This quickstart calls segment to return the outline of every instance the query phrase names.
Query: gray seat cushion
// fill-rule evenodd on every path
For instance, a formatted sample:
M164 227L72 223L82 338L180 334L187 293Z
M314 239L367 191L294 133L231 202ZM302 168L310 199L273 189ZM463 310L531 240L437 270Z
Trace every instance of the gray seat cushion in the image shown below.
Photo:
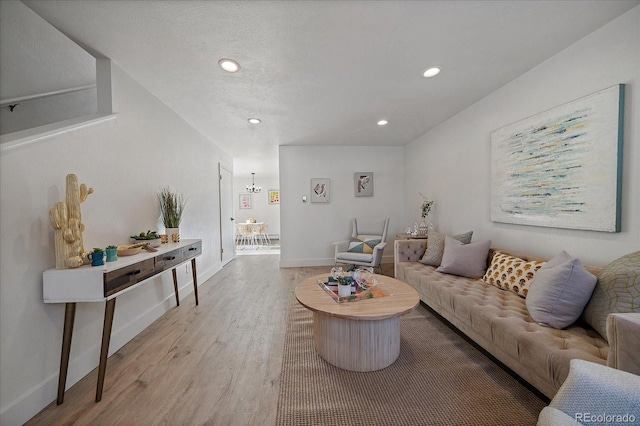
M337 254L336 259L339 261L347 261L370 262L374 259L372 254L352 252L342 252Z

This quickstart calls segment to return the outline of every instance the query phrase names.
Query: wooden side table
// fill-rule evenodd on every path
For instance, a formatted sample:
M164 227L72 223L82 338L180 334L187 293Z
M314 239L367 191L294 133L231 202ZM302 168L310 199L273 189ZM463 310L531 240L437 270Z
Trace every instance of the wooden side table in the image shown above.
M176 303L179 307L179 299L176 267L188 261L191 262L192 276L194 288L195 304L198 305L198 290L196 266L196 257L202 253L202 240L183 240L177 243L164 244L154 253L142 252L134 256L120 257L114 262L107 262L103 267L94 267L87 265L74 269L50 269L43 272L43 302L48 303L66 303L57 400L58 405L63 404L77 302L106 302L95 401L100 402L102 395L116 298L126 292L146 283L148 279L169 270L172 271Z

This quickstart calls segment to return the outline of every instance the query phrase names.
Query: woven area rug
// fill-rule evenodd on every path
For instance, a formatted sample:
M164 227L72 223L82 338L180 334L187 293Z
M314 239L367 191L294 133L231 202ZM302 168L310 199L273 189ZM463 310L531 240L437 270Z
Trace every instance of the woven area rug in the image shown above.
M535 425L540 411L547 404L449 328L422 306L401 318L401 352L397 361L387 368L374 372L361 373L345 371L326 363L314 350L312 313L300 305L293 295L288 315L276 424L283 425Z

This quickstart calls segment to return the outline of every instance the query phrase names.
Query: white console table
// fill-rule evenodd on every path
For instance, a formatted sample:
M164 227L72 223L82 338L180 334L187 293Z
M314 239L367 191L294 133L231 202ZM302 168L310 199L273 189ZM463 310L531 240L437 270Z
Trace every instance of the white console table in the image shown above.
M144 251L132 256L120 257L114 262L108 262L98 268L87 265L74 269L48 269L43 274L43 298L45 303L66 303L57 400L58 405L63 403L76 307L77 302L106 302L96 394L96 402L101 401L116 298L122 294L148 281L148 279L171 269L173 277L174 290L177 306L179 301L176 266L191 260L195 300L197 306L198 300L197 275L195 258L202 253L202 240L183 240L177 243L162 244L155 253Z

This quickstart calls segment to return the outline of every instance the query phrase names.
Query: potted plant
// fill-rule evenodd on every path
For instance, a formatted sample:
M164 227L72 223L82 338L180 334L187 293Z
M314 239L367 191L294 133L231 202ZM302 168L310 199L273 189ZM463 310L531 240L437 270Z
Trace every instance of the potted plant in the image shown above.
M179 241L179 228L186 203L181 194L171 191L170 187L165 187L158 193L158 197L160 205L161 215L161 220L166 229L166 234L168 238L175 242Z
M434 202L433 200L428 200L423 194L419 193L422 196L423 200L421 207L421 216L423 219L419 227L419 234L426 235L428 231L429 227L425 222L426 217L428 216L430 212Z
M117 259L117 246L113 245L108 245L105 250L107 255L106 260L108 262L116 261Z
M148 243L152 247L159 247L161 243L161 239L159 234L155 231L148 230L147 232L141 232L140 234L134 235L130 237L133 241L133 243Z
M97 266L104 265L104 252L102 248L94 248L93 251L88 254L88 257L91 261L92 266Z

